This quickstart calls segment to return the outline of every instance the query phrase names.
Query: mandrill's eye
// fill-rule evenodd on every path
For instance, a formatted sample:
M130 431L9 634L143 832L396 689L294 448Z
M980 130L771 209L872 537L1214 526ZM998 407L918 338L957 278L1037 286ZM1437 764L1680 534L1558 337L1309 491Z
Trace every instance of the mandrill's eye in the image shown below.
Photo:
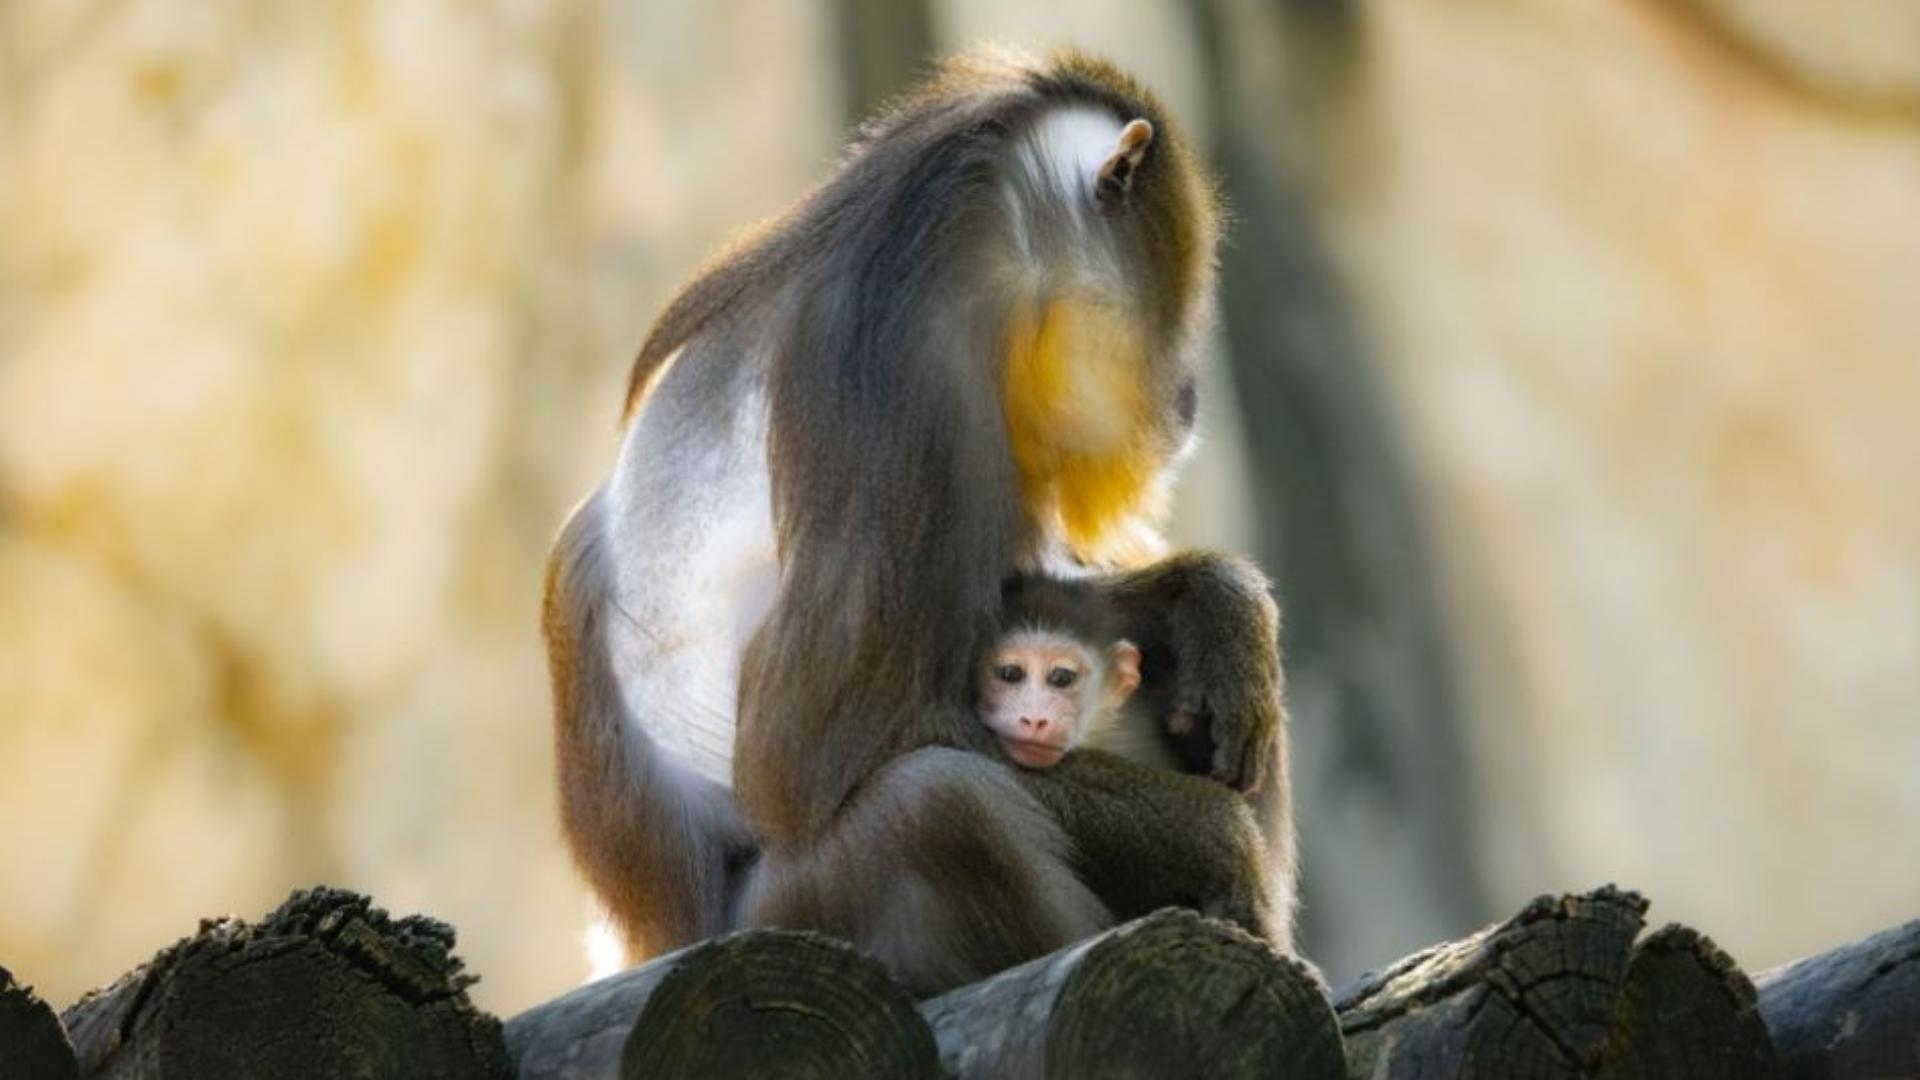
M1018 684L1023 680L1025 673L1022 666L1011 664L997 666L995 674L1002 682L1010 684Z
M1063 689L1071 687L1078 678L1078 673L1070 668L1062 667L1055 667L1049 673L1047 677L1048 684L1054 688Z

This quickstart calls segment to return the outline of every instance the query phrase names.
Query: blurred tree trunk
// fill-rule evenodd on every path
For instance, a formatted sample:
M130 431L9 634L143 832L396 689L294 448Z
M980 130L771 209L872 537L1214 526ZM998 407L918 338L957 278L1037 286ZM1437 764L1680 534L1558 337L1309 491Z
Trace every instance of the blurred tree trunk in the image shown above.
M1356 12L1329 0L1281 4L1278 20L1227 0L1215 0L1196 9L1215 103L1214 149L1231 217L1221 268L1224 323L1246 435L1257 551L1280 588L1294 749L1293 774L1302 841L1304 950L1338 980L1426 941L1454 936L1488 914L1470 843L1469 787L1455 687L1418 500L1412 490L1396 425L1375 380L1372 361L1287 165L1320 148L1296 144L1335 121L1290 124L1296 115L1243 89L1264 83L1235 68L1247 56L1287 66L1287 79L1337 80L1362 58Z
M849 123L858 124L893 93L911 83L931 54L933 48L928 0L836 0L834 10L841 49L841 74Z

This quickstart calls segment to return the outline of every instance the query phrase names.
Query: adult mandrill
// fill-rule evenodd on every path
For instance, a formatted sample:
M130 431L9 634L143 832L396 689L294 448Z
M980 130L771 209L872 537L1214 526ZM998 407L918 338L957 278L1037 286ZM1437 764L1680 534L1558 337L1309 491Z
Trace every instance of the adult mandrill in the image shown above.
M645 341L631 376L625 441L614 474L573 513L550 559L544 622L554 687L561 818L577 861L636 960L743 923L813 927L854 939L923 991L972 979L1097 931L1116 917L1076 872L1055 805L1073 770L1023 777L974 718L969 701L974 664L996 630L1001 579L1019 569L1090 575L1133 639L1163 643L1171 709L1212 738L1207 772L1247 795L1269 858L1240 872L1271 875L1274 940L1288 946L1293 869L1275 609L1256 570L1225 558L1191 555L1132 570L1160 549L1154 524L1195 417L1193 350L1210 312L1216 226L1210 186L1159 104L1130 78L1101 61L1069 53L1043 63L983 55L955 61L867 126L827 183L703 270L670 304Z

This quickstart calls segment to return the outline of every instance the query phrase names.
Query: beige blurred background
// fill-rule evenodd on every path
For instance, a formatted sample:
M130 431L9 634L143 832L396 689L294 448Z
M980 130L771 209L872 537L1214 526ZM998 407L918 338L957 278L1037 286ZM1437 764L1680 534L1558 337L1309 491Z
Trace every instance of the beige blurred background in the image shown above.
M985 37L1103 50L1156 84L1220 166L1234 213L1206 453L1189 478L1182 538L1254 552L1277 574L1286 611L1307 878L1307 948L1336 981L1549 892L1618 880L1759 968L1920 913L1920 11L1902 0L1312 0L1094 4L536 0L209 4L162 0L17 0L0 6L0 961L63 1005L220 912L258 916L297 886L327 881L454 922L484 1005L509 1014L582 978L587 903L557 839L536 594L546 543L567 508L610 465L626 363L661 300L716 241L786 203L829 168L848 123L936 51Z

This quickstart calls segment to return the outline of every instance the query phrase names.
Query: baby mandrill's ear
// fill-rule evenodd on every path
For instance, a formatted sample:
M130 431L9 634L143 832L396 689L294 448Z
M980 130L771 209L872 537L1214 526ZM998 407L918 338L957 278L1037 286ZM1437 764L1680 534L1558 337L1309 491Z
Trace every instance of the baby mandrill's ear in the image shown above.
M1132 642L1122 639L1112 646L1109 661L1112 669L1110 693L1114 705L1125 702L1138 687L1141 681L1141 651Z

